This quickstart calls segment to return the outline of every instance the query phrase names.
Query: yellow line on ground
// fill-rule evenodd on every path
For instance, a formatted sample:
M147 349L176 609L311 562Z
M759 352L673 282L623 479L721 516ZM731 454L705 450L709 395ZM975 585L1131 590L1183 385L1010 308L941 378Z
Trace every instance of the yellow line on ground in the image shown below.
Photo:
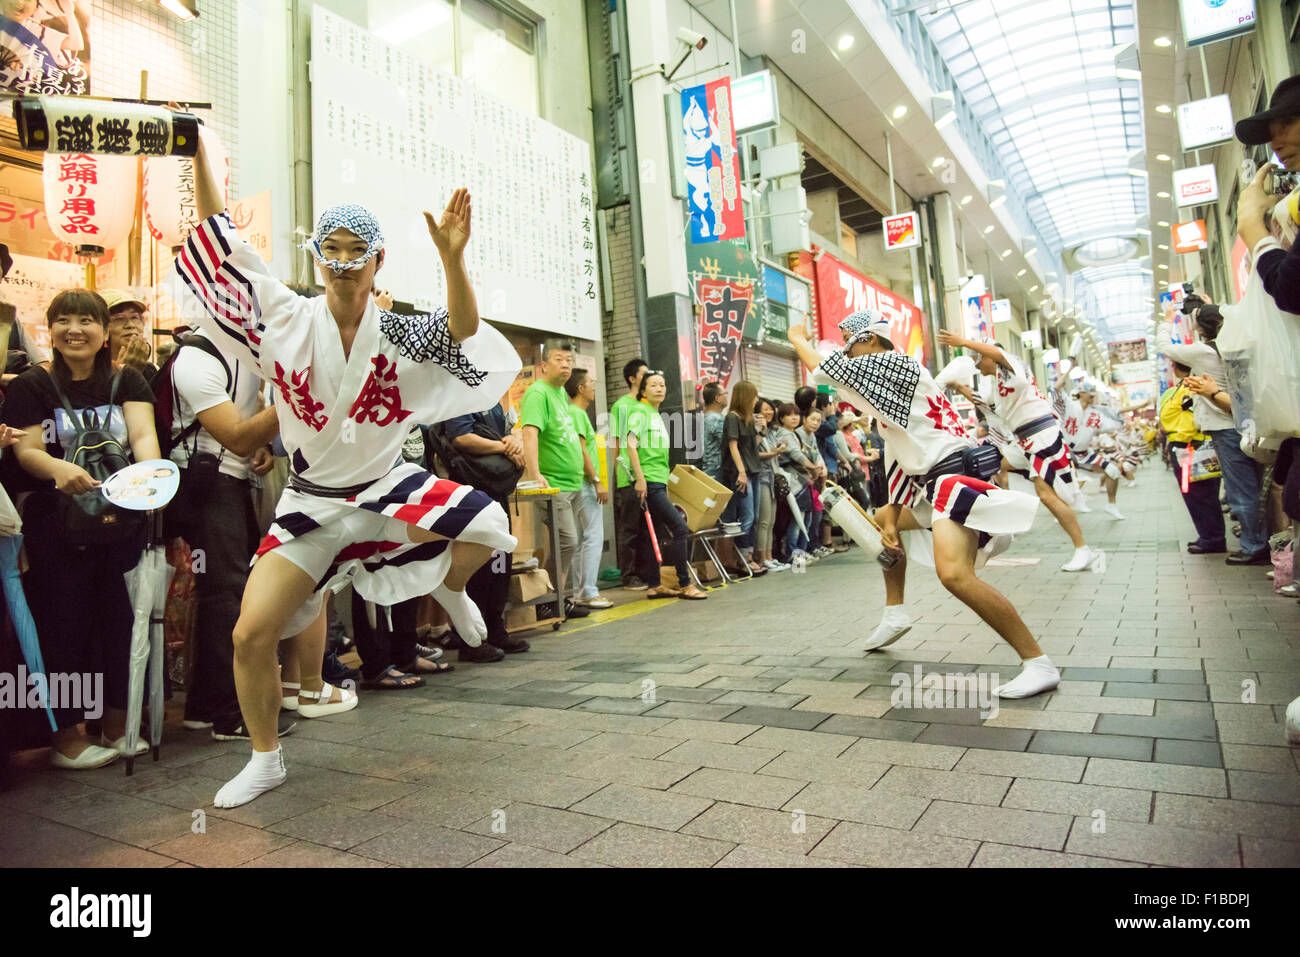
M573 634L592 627L636 616L652 610L657 607L671 605L682 600L668 597L660 599L643 599L634 601L606 610L598 612L593 612L583 624L573 628L561 628L560 634Z

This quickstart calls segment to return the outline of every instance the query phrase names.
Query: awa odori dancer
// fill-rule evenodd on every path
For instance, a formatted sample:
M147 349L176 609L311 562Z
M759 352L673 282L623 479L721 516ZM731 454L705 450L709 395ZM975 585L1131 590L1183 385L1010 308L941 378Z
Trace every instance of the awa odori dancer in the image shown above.
M911 510L921 524L930 526L936 571L945 588L974 611L1014 648L1024 663L1020 675L994 690L1002 698L1024 698L1057 688L1061 677L1007 598L975 575L976 555L987 537L1023 533L1031 527L1038 504L1036 497L1002 489L966 473L979 471L987 476L996 471L964 429L949 401L917 359L895 351L889 336L889 322L870 309L851 314L838 325L846 344L823 357L809 342L807 330L795 324L788 334L802 361L819 381L835 386L843 400L877 418L887 454L929 505L916 501ZM886 527L886 544L897 546L897 535Z
M1072 507L1078 491L1068 450L1052 406L1036 387L1029 369L1021 359L1009 355L997 344L968 340L947 330L940 330L936 337L940 344L967 349L974 353L976 367L985 377L985 390L979 397L969 391L963 392L976 406L992 412L1000 424L1012 433L1027 462L1037 496L1069 537L1075 549L1074 556L1060 568L1068 572L1080 572L1092 567L1104 568L1104 554L1089 548Z
M1118 463L1101 451L1101 436L1117 431L1121 424L1109 409L1104 416L1100 406L1094 406L1096 387L1090 383L1080 383L1077 398L1071 397L1066 388L1069 378L1062 374L1053 386L1052 397L1054 410L1061 424L1061 430L1076 466L1080 470L1102 473L1102 484L1108 496L1108 503L1104 510L1115 520L1124 520L1125 516L1117 509L1117 492L1119 479L1126 476Z
M309 247L317 261L326 295L310 299L300 297L268 274L259 255L238 237L224 208L203 146L195 160L198 224L177 259L170 285L186 319L196 322L230 356L254 366L275 386L280 433L291 463L290 483L279 501L273 525L254 558L233 637L235 686L254 752L248 766L217 792L216 807L236 807L281 784L287 774L275 731L281 699L275 645L318 615L324 593L351 582L360 597L386 606L431 593L466 643L477 646L487 634L483 619L464 591L467 580L498 549L509 554L516 546L503 509L484 492L438 478L401 458L402 446L412 426L483 410L506 392L522 367L516 352L499 332L481 322L462 254L470 237L471 203L466 189L456 190L440 219L423 213L447 278L448 306L428 314L404 316L380 309L370 294L383 259L383 238L374 216L358 205L337 206L323 212Z

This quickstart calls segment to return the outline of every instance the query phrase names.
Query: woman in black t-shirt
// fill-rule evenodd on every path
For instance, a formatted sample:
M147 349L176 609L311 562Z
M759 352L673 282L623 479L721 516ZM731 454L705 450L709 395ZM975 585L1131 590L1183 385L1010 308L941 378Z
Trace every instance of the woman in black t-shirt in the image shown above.
M108 349L108 307L95 292L78 289L57 294L46 311L54 351L49 370L39 366L20 375L5 392L5 420L24 433L14 450L18 466L10 475L22 514L29 569L23 580L48 674L67 675L60 687L79 687L81 701L52 701L58 729L54 734L52 762L56 767L83 769L112 763L124 748L128 658L133 615L123 575L138 562L145 541L81 548L68 545L62 536L55 505L59 494L78 495L99 487L87 471L66 459L77 439L56 392L54 379L75 411L95 409L100 422L138 462L161 457L153 420L152 393L139 373L130 368L121 368L111 409L109 401L115 372ZM80 720L99 717L102 710L103 746L80 730Z
M751 381L740 381L733 387L730 409L724 418L722 482L734 493L724 513L723 520L738 522L743 532L736 540L736 548L755 576L767 573L767 567L755 562L752 555L754 540L753 529L756 511L758 474L761 466L757 446L757 431L754 419L754 409L757 399L757 388Z

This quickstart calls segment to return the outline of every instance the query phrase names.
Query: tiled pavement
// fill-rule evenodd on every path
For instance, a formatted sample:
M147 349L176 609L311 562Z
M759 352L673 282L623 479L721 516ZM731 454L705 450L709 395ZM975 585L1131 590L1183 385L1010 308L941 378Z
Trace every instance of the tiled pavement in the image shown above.
M169 724L162 763L143 760L129 779L120 766L84 773L47 771L40 751L26 754L15 788L0 795L0 862L10 865L182 866L477 866L1283 866L1300 864L1300 750L1284 746L1283 708L1300 690L1300 603L1274 596L1261 568L1227 568L1220 558L1185 555L1190 524L1169 474L1151 463L1119 501L1130 520L1116 524L1099 509L1081 518L1087 536L1110 553L1104 576L1060 574L1069 544L1046 512L1009 558L1041 557L1039 564L989 568L984 576L1011 596L1065 675L1061 690L981 716L979 708L891 706L894 674L1012 675L1016 656L917 565L908 596L916 627L887 651L864 659L856 647L878 618L882 597L879 573L854 552L820 563L800 577L787 572L715 592L707 603L629 603L533 640L534 651L490 666L463 665L416 691L364 694L361 708L334 719L303 721L284 745L291 776L283 787L243 808L225 811L209 806L217 787L244 764L243 746L208 742ZM931 693L954 706L960 677ZM201 810L207 831L193 833Z

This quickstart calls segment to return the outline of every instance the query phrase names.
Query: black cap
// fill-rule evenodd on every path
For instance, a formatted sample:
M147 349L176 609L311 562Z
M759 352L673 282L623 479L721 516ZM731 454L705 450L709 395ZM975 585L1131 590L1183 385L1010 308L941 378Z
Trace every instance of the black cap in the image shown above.
M1272 121L1279 119L1293 119L1300 118L1300 74L1282 81L1273 92L1268 109L1238 122L1235 129L1237 139L1245 145L1257 145L1268 143L1271 139L1270 128Z

